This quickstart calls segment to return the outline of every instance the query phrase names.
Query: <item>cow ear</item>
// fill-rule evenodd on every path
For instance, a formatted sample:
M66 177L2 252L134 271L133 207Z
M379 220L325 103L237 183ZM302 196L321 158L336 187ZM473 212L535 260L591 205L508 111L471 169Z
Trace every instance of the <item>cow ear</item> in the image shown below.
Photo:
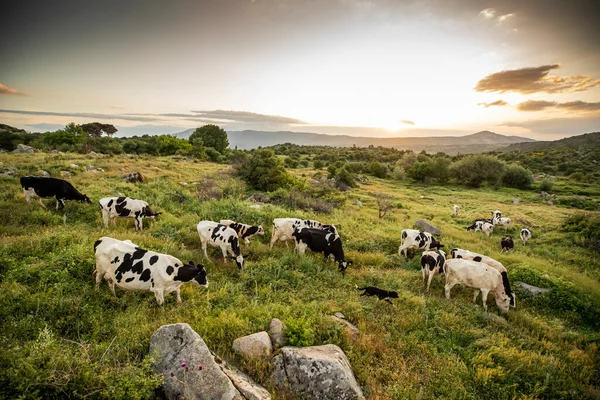
M194 261L191 260L187 263L190 265L194 266L195 265Z

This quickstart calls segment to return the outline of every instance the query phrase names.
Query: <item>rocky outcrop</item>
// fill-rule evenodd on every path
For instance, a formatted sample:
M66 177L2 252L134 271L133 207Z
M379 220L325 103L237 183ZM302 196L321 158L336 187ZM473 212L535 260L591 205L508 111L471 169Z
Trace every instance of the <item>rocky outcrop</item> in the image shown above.
M347 320L343 314L339 312L334 313L336 314L330 316L333 320L341 325L344 329L346 333L350 338L350 339L355 340L359 338L360 332L358 328Z
M421 219L420 219L416 221L414 225L420 230L424 231L436 236L441 236L441 231L436 227L425 221Z
M270 356L272 352L273 348L271 340L267 332L263 331L235 339L232 346L232 349L246 359L261 358Z
M274 358L274 371L272 376L275 387L282 393L289 393L296 398L325 399L337 400L364 399L364 396L355 378L350 364L343 351L336 345L329 344L325 345L301 348L291 347L283 347L280 354Z
M231 381L236 388L243 396L246 400L270 400L272 395L263 387L256 383L252 379L242 372L230 366L224 361L220 361L219 366Z
M32 147L27 145L22 144L18 144L15 150L13 150L13 153L34 153L35 151L36 150Z
M530 295L537 296L551 291L551 289L547 288L542 288L527 284L523 282L519 281L515 283L517 284L516 285L521 291Z
M263 194L259 193L255 193L245 200L247 201L255 203L268 203L270 202L270 198L267 196Z
M285 346L286 342L285 331L286 327L284 323L277 318L273 318L270 323L268 333L272 343L273 347L281 347Z

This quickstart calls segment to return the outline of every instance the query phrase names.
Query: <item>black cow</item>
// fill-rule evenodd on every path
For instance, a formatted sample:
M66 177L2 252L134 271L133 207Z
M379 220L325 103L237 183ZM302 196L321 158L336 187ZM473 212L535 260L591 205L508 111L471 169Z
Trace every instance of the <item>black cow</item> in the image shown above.
M64 201L67 200L75 200L77 201L91 203L89 197L81 193L74 188L72 184L64 180L55 178L45 177L26 176L20 178L20 182L23 189L26 201L29 205L32 197L36 196L39 197L39 202L43 208L47 208L42 202L42 198L55 198L57 203L55 208L59 209L65 208Z
M336 262L338 262L338 268L340 272L344 273L348 267L352 262L345 260L344 253L340 236L331 232L318 229L304 228L300 230L295 230L292 236L296 242L296 247L300 254L304 254L305 249L308 247L312 252L323 252L326 260L328 260L329 256L333 255Z
M506 237L501 239L501 244L502 252L507 252L514 248L514 244L512 236L508 236Z

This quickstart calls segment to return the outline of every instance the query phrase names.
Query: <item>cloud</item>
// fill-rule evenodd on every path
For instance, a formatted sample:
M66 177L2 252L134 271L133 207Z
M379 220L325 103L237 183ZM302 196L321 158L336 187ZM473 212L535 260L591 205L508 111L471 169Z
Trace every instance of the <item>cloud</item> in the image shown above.
M0 94L10 95L23 96L28 96L24 93L22 93L1 83L0 84Z
M600 115L596 116L572 117L543 119L520 121L511 121L503 123L502 125L512 127L517 127L527 129L536 134L561 135L575 135L585 133L600 131Z
M515 15L514 13L510 13L508 14L502 15L498 17L499 24L505 22L510 19L514 17Z
M489 8L482 10L479 15L483 16L485 18L490 19L494 17L496 12L497 11L493 8Z
M411 125L415 125L415 122L414 122L410 120L401 120L400 122L404 124Z
M556 64L552 65L544 65L537 67L530 67L513 70L506 70L488 75L477 83L474 90L480 92L496 92L500 93L515 92L526 94L542 92L551 94L556 93L580 92L600 85L600 79L594 79L584 76L571 76L561 77L554 75L548 75L551 70L561 68Z
M486 108L494 106L505 106L509 104L505 101L500 99L493 102L487 103L486 102L478 103L478 105L481 105L485 107Z
M205 118L237 122L264 123L295 124L306 124L306 122L298 119L276 115L268 115L242 111L215 110L213 111L193 111L195 117Z
M34 111L20 110L0 110L0 113L13 114L31 115L46 116L58 116L79 118L100 119L116 119L132 121L139 121L152 122L157 121L157 118L151 117L136 116L128 114L112 114L90 113L77 113L55 112Z
M520 111L530 112L539 111L549 108L553 108L565 110L573 112L595 112L600 111L600 102L592 102L592 103L581 101L575 101L560 103L554 101L536 100L528 100L517 105L516 108Z

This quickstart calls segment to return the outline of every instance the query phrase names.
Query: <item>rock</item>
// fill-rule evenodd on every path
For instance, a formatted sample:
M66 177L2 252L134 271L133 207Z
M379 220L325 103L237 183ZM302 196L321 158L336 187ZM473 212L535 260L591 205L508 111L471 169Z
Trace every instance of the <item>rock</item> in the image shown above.
M215 357L218 364L221 369L231 381L236 388L243 396L246 400L270 400L272 395L263 387L252 380L252 379L242 372L234 368L230 368L225 362Z
M152 367L154 372L164 375L164 391L168 399L177 399L183 396L186 400L199 399L227 399L244 400L231 381L215 361L213 356L202 338L186 323L176 323L178 324L164 325L155 331L150 340L150 353L156 360ZM186 363L187 371L181 365L182 361ZM202 365L202 370L198 369L198 365ZM172 378L171 373L176 374Z
M542 199L547 199L551 198L555 196L555 194L550 194L544 191L541 191L539 195Z
M340 312L336 312L335 314L334 312L334 316L335 316L341 319L346 319L345 315Z
M189 184L187 182L179 181L181 182L177 182L182 185L186 186Z
M554 205L552 201L548 201L547 204L547 205L552 206Z
M262 203L268 203L270 202L270 198L267 196L263 194L259 193L256 193L252 195L247 199L245 200L247 201L255 203L257 202Z
M22 144L18 144L15 150L13 150L13 153L34 153L34 148L30 146Z
M357 207L362 207L363 205L361 201L360 200L356 200L354 203L354 205L359 206Z
M135 183L139 182L144 183L145 179L143 175L139 172L133 172L131 173L130 173L124 177L125 182L130 183Z
M60 176L63 177L67 177L67 178L72 176L70 172L68 171L63 171L65 170L61 171L60 172Z
M421 219L417 220L414 225L421 230L432 234L433 235L438 236L442 235L440 230L429 223Z
M39 170L36 174L39 176L44 177L50 177L50 173L46 172L48 171L43 170Z
M71 165L70 163L70 168L73 169L78 169L79 167L79 165L72 163Z
M286 327L284 323L277 318L273 318L270 323L268 333L272 343L273 347L281 347L285 346L286 342L285 331Z
M519 205L519 199L517 198L513 198L512 200L513 204L517 205L518 203Z
M360 334L360 332L358 328L348 321L345 318L342 313L335 313L341 315L342 317L337 316L339 315L331 315L330 317L335 321L342 325L345 331L350 338L350 339L355 340L359 338Z
M235 339L232 346L232 349L246 359L266 357L270 356L273 348L272 345L271 340L267 332L263 331Z
M516 281L516 286L522 290L524 292L534 296L540 295L551 291L551 289L545 288L541 288L524 283L525 282L518 281L517 283Z
M87 154L93 157L97 157L98 155L99 154L93 151L92 151L89 153Z
M0 171L3 171L0 173L0 177L10 177L15 175L17 171L17 167L7 166L6 167L0 166Z
M62 152L58 150L54 149L55 150L50 151L50 154L62 154Z
M290 392L294 398L329 399L333 400L342 399L364 399L364 396L355 378L350 364L344 353L338 346L331 344L302 348L290 347L283 347L280 354L274 358L274 371L272 377L275 387L281 392Z

